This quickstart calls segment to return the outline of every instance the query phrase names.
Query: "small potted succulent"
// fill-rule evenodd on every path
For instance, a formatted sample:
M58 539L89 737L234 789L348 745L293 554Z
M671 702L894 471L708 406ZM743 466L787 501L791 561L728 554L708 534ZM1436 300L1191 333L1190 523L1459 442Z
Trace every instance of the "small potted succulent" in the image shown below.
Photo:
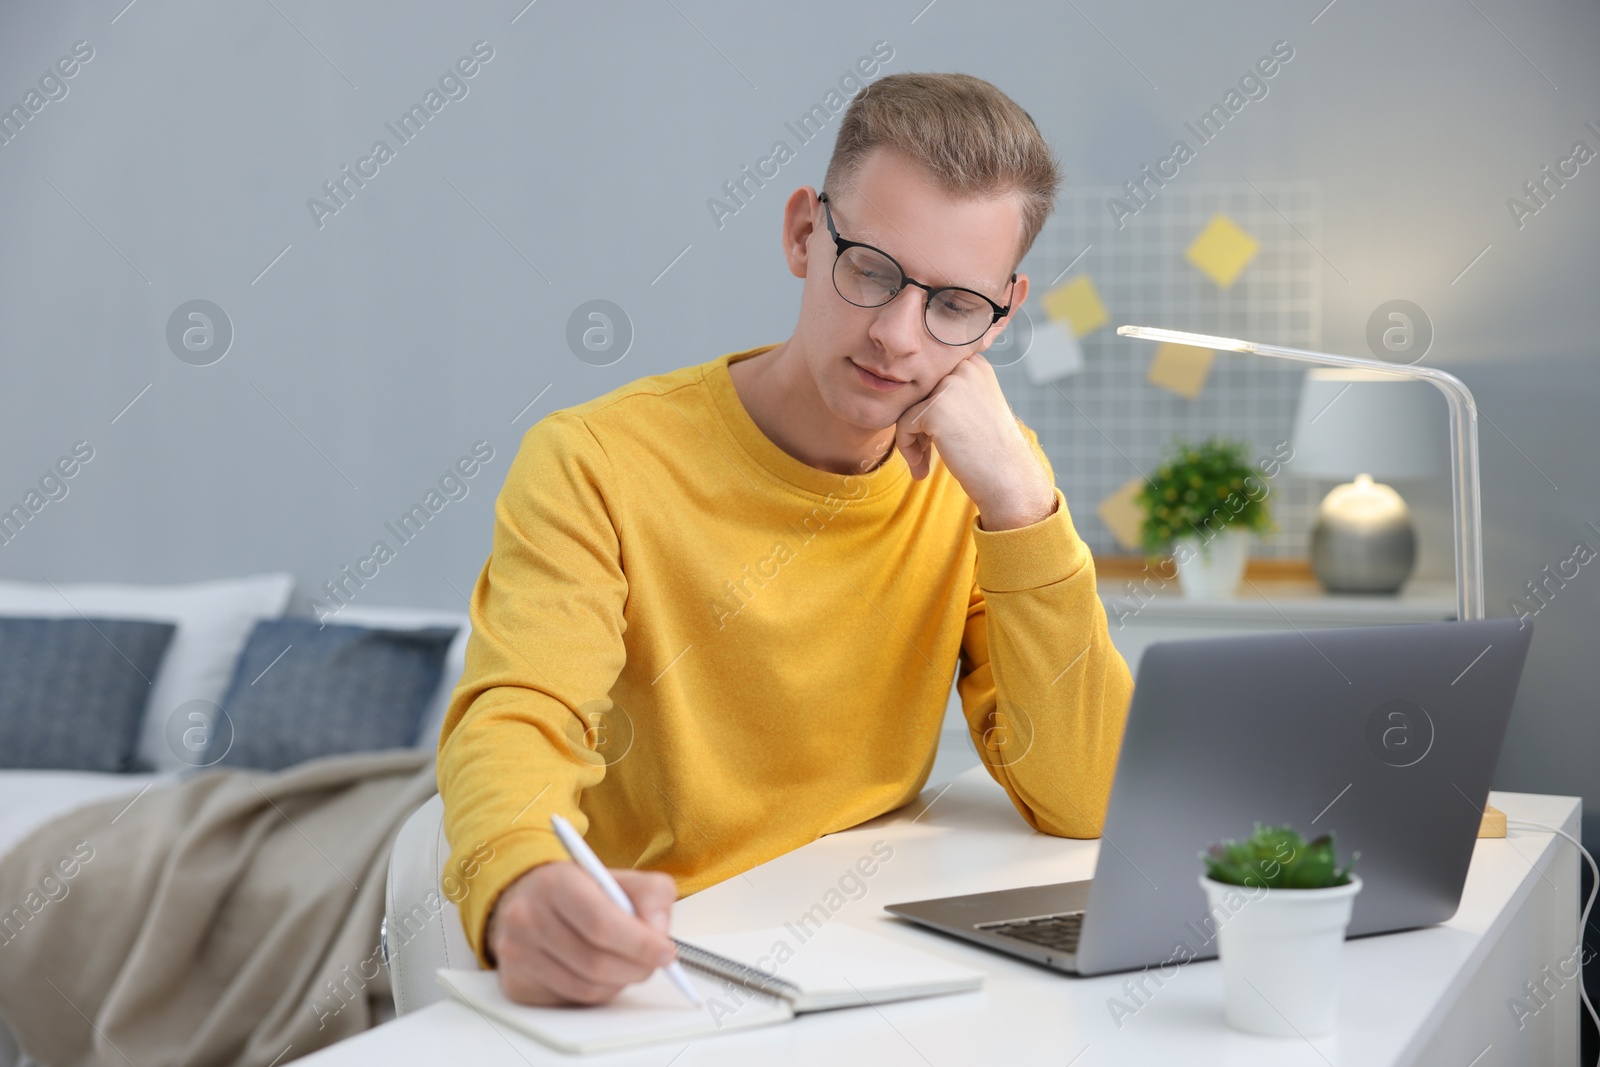
M1226 598L1236 593L1248 557L1252 536L1275 529L1265 500L1270 488L1245 458L1245 446L1239 442L1213 437L1197 445L1174 442L1169 448L1169 458L1147 480L1137 496L1145 511L1141 532L1144 549L1150 557L1170 553L1177 568L1180 586L1187 597L1205 599Z
M1275 827L1256 824L1253 836L1245 841L1226 840L1201 853L1206 870L1199 876L1217 932L1218 954L1223 968L1225 1015L1230 1026L1250 1033L1290 1037L1323 1034L1333 1030L1339 960L1356 893L1363 881L1350 871L1358 852L1342 867L1336 867L1332 834L1325 834L1308 843L1288 826Z

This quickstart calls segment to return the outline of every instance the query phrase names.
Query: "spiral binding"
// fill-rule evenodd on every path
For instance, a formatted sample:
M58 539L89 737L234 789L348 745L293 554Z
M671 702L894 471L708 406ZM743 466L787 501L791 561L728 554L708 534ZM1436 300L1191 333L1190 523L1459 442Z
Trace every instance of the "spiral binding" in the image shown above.
M804 992L799 986L732 959L674 938L673 942L677 946L679 959L686 965L768 995L791 1001L796 999Z

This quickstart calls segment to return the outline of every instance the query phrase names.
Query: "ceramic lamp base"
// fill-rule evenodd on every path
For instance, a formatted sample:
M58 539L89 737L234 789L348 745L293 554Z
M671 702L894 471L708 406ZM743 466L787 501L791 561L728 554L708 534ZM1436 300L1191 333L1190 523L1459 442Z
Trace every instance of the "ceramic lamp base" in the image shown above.
M1327 592L1393 594L1410 577L1416 557L1416 535L1407 506L1394 489L1359 474L1354 482L1336 487L1321 502L1311 539L1312 568Z

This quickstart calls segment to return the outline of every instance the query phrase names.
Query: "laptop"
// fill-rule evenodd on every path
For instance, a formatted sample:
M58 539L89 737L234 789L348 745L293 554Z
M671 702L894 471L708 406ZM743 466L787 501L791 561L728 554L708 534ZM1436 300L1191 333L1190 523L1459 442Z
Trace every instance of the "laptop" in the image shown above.
M1216 957L1215 924L1198 879L1204 868L1199 855L1215 841L1250 837L1256 822L1290 825L1308 839L1331 831L1340 863L1359 849L1354 871L1363 878L1346 936L1370 935L1448 921L1458 906L1533 627L1507 618L1299 631L1153 643L1141 658L1092 879L886 905L886 911L911 922L1066 972L1085 976Z

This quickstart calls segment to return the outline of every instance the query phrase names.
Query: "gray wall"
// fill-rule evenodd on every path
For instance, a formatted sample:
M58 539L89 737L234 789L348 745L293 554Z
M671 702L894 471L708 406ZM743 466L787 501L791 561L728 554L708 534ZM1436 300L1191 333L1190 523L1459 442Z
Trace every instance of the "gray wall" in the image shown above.
M1130 180L1280 39L1296 56L1173 184L1315 181L1321 190L1322 342L1330 351L1364 352L1367 316L1390 298L1420 303L1437 331L1428 362L1459 372L1480 398L1491 612L1583 539L1600 548L1600 480L1594 462L1600 162L1592 162L1519 228L1506 200L1580 139L1600 150L1599 9L1571 0L1525 7L1504 0L1203 5L894 3L767 6L708 2L423 4L116 0L5 7L0 14L0 104L16 103L80 39L94 54L0 152L0 504L18 500L75 441L88 440L95 456L0 554L0 575L17 579L175 581L284 568L299 576L298 605L360 556L479 439L495 457L360 594L365 603L459 607L489 549L493 500L523 431L540 416L642 376L788 336L799 290L778 259L777 229L786 192L821 180L834 129L811 143L719 228L705 203L778 138L879 40L894 48L884 71L964 70L993 80L1033 113L1077 187ZM1589 566L1544 609L1498 785L1575 794L1599 792L1600 566ZM494 57L337 214L315 223L306 201L372 146L478 40ZM637 334L625 359L601 368L577 360L565 340L569 314L597 297L623 306ZM166 341L168 317L194 298L220 305L236 333L224 359L203 367L178 360ZM1415 498L1431 533L1426 568L1449 573L1437 535L1445 497L1436 485ZM1112 410L1099 421L1133 455L1150 456L1161 441L1130 438ZM1072 499L1087 525L1095 499ZM1057 263L1025 264L1049 280Z

